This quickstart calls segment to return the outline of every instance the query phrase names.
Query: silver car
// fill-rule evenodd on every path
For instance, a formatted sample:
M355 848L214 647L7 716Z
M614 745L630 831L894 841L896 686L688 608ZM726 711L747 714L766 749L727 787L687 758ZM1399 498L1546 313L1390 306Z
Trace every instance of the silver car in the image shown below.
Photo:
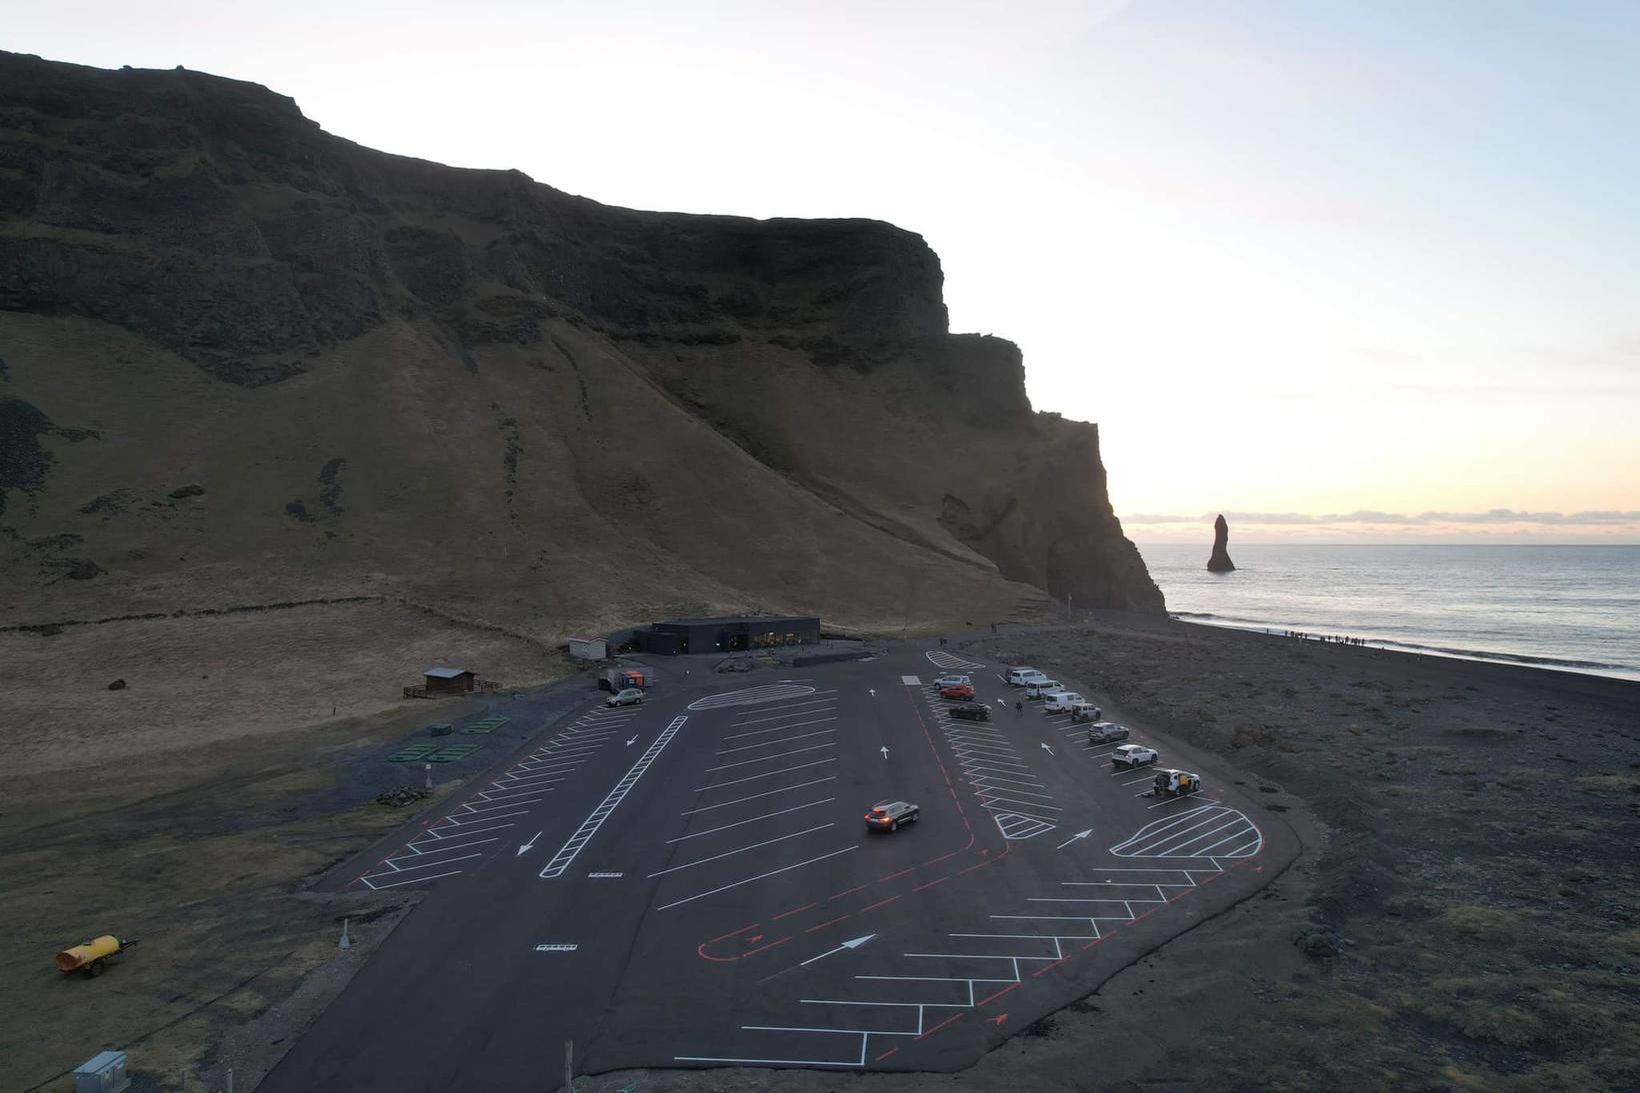
M1113 722L1101 721L1090 725L1088 735L1088 744L1095 745L1113 743L1127 739L1130 735L1130 730L1124 726Z
M627 688L619 691L606 700L605 706L614 707L639 704L643 701L644 693L640 688Z

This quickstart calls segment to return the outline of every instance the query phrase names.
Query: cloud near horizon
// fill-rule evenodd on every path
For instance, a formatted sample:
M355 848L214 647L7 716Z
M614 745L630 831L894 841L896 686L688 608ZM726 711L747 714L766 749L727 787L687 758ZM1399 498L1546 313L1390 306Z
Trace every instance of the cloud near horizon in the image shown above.
M1424 526L1448 524L1491 525L1531 524L1560 527L1640 524L1640 511L1589 511L1566 514L1555 512L1531 512L1506 509L1492 509L1473 513L1432 511L1411 515L1362 510L1341 514L1223 512L1226 520L1233 523L1266 526L1300 526L1371 525ZM1137 525L1212 523L1220 513L1211 512L1194 516L1153 514L1120 515L1122 523Z

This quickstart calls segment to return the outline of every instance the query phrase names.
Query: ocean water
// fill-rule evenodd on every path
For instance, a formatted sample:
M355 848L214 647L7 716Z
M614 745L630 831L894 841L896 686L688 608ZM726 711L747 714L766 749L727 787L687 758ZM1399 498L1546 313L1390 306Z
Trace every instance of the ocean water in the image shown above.
M1356 637L1379 647L1521 664L1640 680L1640 546L1238 545L1232 536L1229 552L1238 569L1225 575L1205 571L1211 544L1141 546L1140 552L1173 613L1186 620L1241 628Z

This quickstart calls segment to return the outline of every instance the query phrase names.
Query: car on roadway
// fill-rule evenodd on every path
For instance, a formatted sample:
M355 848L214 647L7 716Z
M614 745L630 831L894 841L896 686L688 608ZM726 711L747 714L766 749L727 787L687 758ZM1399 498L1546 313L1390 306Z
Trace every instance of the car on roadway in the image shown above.
M1132 769L1140 766L1153 764L1159 761L1159 753L1155 750L1142 745L1132 744L1124 744L1117 747L1110 755L1114 767Z
M1129 729L1119 724L1106 721L1101 721L1090 725L1088 733L1088 744L1093 745L1112 743L1128 739L1131 734Z
M865 814L865 821L868 828L875 830L895 831L904 824L916 822L921 814L918 806L904 801L895 801L878 804Z
M971 677L966 674L951 673L940 676L934 680L934 685L942 689L946 687L967 684L971 684Z
M992 714L990 707L978 702L968 702L950 708L949 712L952 717L966 720L981 721L990 721Z
M644 692L637 688L626 688L617 692L607 699L605 703L606 707L616 707L641 704L644 698Z
M943 686L940 691L941 698L965 701L972 701L975 697L975 691L970 683L959 683Z

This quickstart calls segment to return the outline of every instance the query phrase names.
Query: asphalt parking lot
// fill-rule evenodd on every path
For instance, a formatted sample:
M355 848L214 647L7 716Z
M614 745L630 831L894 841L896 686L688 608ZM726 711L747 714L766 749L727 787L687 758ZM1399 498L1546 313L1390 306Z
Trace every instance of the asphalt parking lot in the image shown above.
M266 1090L438 1090L462 1088L553 1088L568 1040L582 1074L636 1067L786 1066L947 1071L963 1068L1031 1022L1075 1000L1161 942L1255 891L1297 853L1293 835L1229 787L1230 778L1159 746L1165 762L1201 773L1206 792L1174 800L1146 796L1151 770L1112 772L1108 747L1089 748L1085 726L1012 706L1021 693L1000 681L1004 667L910 646L878 660L720 676L656 688L641 707L604 711L597 691L458 798L350 866L348 884L428 887L430 893L263 1084ZM991 721L952 720L931 681L952 669L970 674ZM921 817L893 833L867 830L863 815L875 802L912 801Z

